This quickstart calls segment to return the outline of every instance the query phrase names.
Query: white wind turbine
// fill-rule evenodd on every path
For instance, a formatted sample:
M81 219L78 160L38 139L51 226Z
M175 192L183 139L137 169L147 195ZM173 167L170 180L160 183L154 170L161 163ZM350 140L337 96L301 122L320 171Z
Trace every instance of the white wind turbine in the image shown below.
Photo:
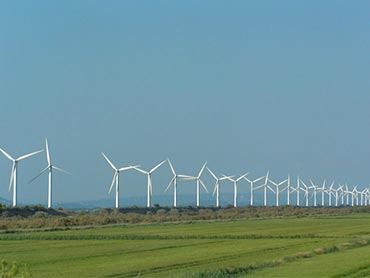
M135 170L136 170L146 175L147 175L147 207L150 207L151 205L152 186L152 181L151 177L154 172L167 161L165 160L164 160L161 162L149 171L145 171L145 170L139 168L135 168Z
M342 185L341 187L340 183L336 189L333 189L333 190L335 194L333 194L335 198L335 207L338 207L339 195L339 191L343 190L342 189Z
M230 177L228 177L224 175L224 177L231 181L232 183L233 181L234 193L234 207L237 207L237 185L239 181L245 178L248 174L248 173L245 174L236 179L234 179Z
M307 186L301 178L300 181L304 187L305 188L301 188L301 189L304 193L304 195L306 202L306 207L310 206L309 205L309 188L311 188Z
M265 180L264 184L261 185L255 188L256 190L260 188L263 188L264 190L264 205L266 208L267 204L267 189L269 189L274 193L276 192L268 185L269 179L269 171L268 171L265 177Z
M312 180L310 180L311 186L308 188L312 188L313 190L314 206L315 208L317 205L317 194L318 186L314 184Z
M329 207L333 206L332 205L332 198L333 192L334 180L327 191L329 198L328 203L329 201Z
M177 206L177 180L179 176L178 175L175 171L175 170L170 160L168 158L167 160L168 162L171 170L173 174L174 175L172 179L167 187L164 192L165 192L171 187L172 183L174 187L174 208L178 207Z
M288 175L287 182L287 188L286 186L287 194L287 205L290 206L290 195L291 191L290 188L291 184L290 179L290 175Z
M357 187L356 185L353 191L355 196L356 204L357 207L359 204L358 196L359 192L357 189Z
M181 175L177 175L183 180L196 180L197 189L196 187L197 193L197 207L200 207L200 185L202 185L202 186L207 193L209 193L206 187L203 182L200 178L206 166L207 162L205 162L197 176Z
M39 153L43 151L44 150L41 150L24 155L19 157L15 159L7 153L2 149L0 147L0 150L6 158L7 158L13 162L12 164L12 168L9 186L9 192L13 184L13 206L16 206L17 204L17 186L18 168L18 164L20 161L30 157Z
M346 190L345 188L346 200L346 205L349 206L349 196L350 192L349 191L347 183L345 186Z
M113 178L109 191L109 193L111 192L114 185L115 185L116 189L116 196L115 207L118 208L119 208L119 173L122 172L132 169L137 169L135 168L140 167L140 165L124 167L122 168L118 168L110 161L106 155L102 152L101 154L102 154L104 158L112 168L115 172Z
M297 186L295 189L293 186L292 191L292 192L296 192L296 206L299 207L300 205L300 179L298 175L297 180Z
M254 180L250 180L248 177L245 177L245 180L250 183L250 206L253 206L254 202L254 184L259 181L265 178L265 176L261 176L263 177L260 177Z
M357 187L356 185L351 192L350 190L351 198L351 205L353 208L354 204L355 193L354 193Z
M52 206L52 176L53 170L56 170L67 174L71 174L66 171L58 167L54 166L51 162L48 143L47 139L45 139L46 153L46 157L48 165L42 170L39 174L29 181L30 184L45 172L48 171L48 208L51 208Z
M213 193L213 196L216 192L216 207L220 207L220 181L225 180L229 178L232 178L232 176L228 177L226 176L222 176L224 177L218 178L207 166L207 169L212 176L215 180L215 185Z
M324 207L325 205L325 191L326 179L324 179L322 187L318 189L321 191L321 206Z
M274 185L275 185L276 189L275 194L276 192L276 205L278 208L279 204L279 194L285 190L286 189L282 190L279 190L279 187L289 181L288 180L288 179L285 180L279 183L274 182L273 180L269 179L270 182Z
M345 191L344 187L345 189L345 185L342 185L340 189L341 193L341 204L343 207L344 203Z

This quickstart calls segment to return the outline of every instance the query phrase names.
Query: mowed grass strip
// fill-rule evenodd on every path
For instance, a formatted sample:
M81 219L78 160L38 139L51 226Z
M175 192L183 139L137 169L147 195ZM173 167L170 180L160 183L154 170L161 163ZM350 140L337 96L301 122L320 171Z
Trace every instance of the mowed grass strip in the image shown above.
M293 273L299 273L299 277L304 278L320 277L325 278L351 278L370 277L370 261L369 257L370 249L370 245L360 247L341 250L340 251L327 254L314 256L284 264L282 264L272 268L266 268L259 271L255 271L242 277L258 278L267 277L296 277Z

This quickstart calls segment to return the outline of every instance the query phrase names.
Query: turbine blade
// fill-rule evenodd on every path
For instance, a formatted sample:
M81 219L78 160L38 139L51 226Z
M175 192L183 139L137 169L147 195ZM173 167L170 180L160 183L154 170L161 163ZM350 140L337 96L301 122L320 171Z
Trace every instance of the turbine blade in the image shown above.
M228 180L232 181L234 180L232 180L233 176L225 176L224 174L224 176L218 179L220 181L228 179Z
M249 173L250 172L246 173L238 178L236 181L238 182L242 179L246 177Z
M267 184L269 179L269 174L270 174L268 170L267 173L265 177L265 184Z
M114 174L112 182L109 190L109 194L110 194L115 183L116 177L118 174L118 172L114 172L116 173Z
M162 162L157 165L152 169L151 168L150 173L153 173L154 172L166 162L166 160L163 160Z
M263 177L258 178L253 181L253 183L257 182L265 178L265 176L261 176Z
M15 162L13 161L12 169L11 174L10 180L9 187L8 191L10 191L13 181L14 177L15 167Z
M49 151L48 142L47 138L45 138L46 152L47 162L49 166L51 163Z
M202 180L199 179L200 183L207 193L209 193L209 192Z
M64 173L69 175L73 175L71 173L58 167L54 166L51 167L56 170Z
M230 181L235 182L235 179L234 181L233 176L229 176L223 175L223 179L224 178Z
M134 165L136 166L129 165L131 166L124 167L119 169L119 171L124 171L132 169L137 169L137 168L141 166L139 165Z
M169 158L167 160L170 166L171 170L174 176L175 174L176 176L176 173L172 164Z
M208 172L213 176L213 178L217 180L218 179L214 173L207 167Z
M186 179L196 179L196 177L187 175L178 175L179 178Z
M213 191L212 198L215 194L217 189L217 185L218 185L216 181L216 183Z
M102 151L101 153L110 166L115 170L117 170L117 169L114 165Z
M146 171L139 168L135 168L133 169L144 174L148 174L150 173ZM121 170L121 169L120 168L120 170Z
M19 161L27 158L37 154L43 152L43 150L38 150L40 151L36 151L32 153L30 153L26 155L24 155L18 158L17 161Z
M49 169L49 166L48 166L42 170L38 175L31 179L28 183L29 185L31 183L44 173L45 171Z
M166 188L164 192L167 192L169 188L170 188L176 177L175 175L171 180L169 184Z
M0 147L0 152L2 152L4 156L5 156L10 160L14 161L14 158L12 157L6 152L2 149Z
M202 167L197 177L200 178L206 166L207 162L205 162Z
M273 185L278 186L278 184L271 180L271 179L267 180L273 184Z

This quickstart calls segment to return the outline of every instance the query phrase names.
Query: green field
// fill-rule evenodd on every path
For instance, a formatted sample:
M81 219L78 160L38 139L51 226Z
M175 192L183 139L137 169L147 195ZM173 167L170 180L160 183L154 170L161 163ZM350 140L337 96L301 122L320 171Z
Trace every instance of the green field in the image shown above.
M62 231L23 231L12 233L0 233L0 258L20 264L27 264L34 277L217 277L366 277L370 276L370 215L364 213L345 216L331 216L295 218L262 219L216 222L200 222L173 224L133 225L77 229Z

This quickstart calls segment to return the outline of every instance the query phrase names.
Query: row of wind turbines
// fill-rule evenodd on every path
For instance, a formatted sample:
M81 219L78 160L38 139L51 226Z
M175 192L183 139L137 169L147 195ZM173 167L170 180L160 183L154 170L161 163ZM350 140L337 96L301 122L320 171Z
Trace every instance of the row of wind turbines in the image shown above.
M115 186L115 207L120 208L119 199L120 173L131 170L135 170L147 176L147 207L151 207L151 199L153 192L152 175L163 165L167 162L173 175L165 191L166 192L173 186L173 206L177 208L177 188L180 181L196 181L196 205L200 208L200 192L201 186L208 194L209 192L201 177L206 169L215 181L213 196L216 195L216 207L220 207L220 188L221 184L227 181L233 183L233 206L237 207L238 184L243 181L249 184L250 206L255 206L255 194L260 190L263 194L263 205L267 207L268 199L268 193L275 194L275 206L281 206L280 199L282 193L286 192L286 205L292 205L291 200L293 194L297 202L293 205L301 206L301 196L303 192L304 206L310 206L309 200L313 198L313 206L338 206L343 205L350 206L366 206L370 204L370 188L366 188L360 191L354 186L351 191L347 184L337 185L336 187L333 181L328 188L325 179L321 185L316 184L311 180L306 184L299 176L295 185L292 185L290 176L281 182L277 182L271 179L269 170L266 175L255 179L251 179L248 172L238 177L224 175L218 176L204 163L197 175L190 175L178 174L169 159L164 160L159 163L149 170L144 170L138 165L133 166L131 165L119 168L115 166L109 158L102 152L102 156L108 163L114 171L112 182L109 189L110 194ZM19 162L43 152L44 150L37 151L15 158L0 148L0 152L7 158L12 161L12 166L9 187L9 192L13 186L13 206L17 206L17 179ZM33 178L29 182L29 184L46 172L48 173L48 208L52 208L52 192L53 170L69 174L68 172L52 164L49 151L49 147L47 139L45 139L46 160L47 166L43 169Z
M119 173L130 170L135 170L147 175L147 207L151 207L152 185L152 174L162 166L167 161L173 176L164 192L167 192L173 186L173 207L177 207L177 189L179 180L186 181L196 181L196 205L200 208L200 188L202 187L208 194L209 192L201 177L205 169L211 174L215 181L213 195L216 195L216 207L220 207L220 188L221 182L228 181L233 183L233 205L237 208L238 183L243 180L249 183L250 193L250 206L254 206L255 193L258 189L263 191L263 204L267 207L267 200L268 192L275 194L275 205L280 206L280 197L282 193L286 192L286 205L291 205L291 195L295 193L296 199L296 206L301 206L301 194L303 194L305 201L305 206L309 207L309 199L313 197L313 206L337 206L341 205L352 206L357 205L366 206L370 204L370 189L366 188L361 191L357 190L357 185L350 191L347 184L335 186L334 180L328 188L325 179L321 185L317 185L311 179L308 186L299 176L295 186L291 184L291 179L289 175L285 180L278 182L271 180L269 170L266 175L255 179L250 178L248 172L238 177L222 175L218 176L204 163L199 172L196 176L180 174L178 174L169 159L164 160L148 171L141 169L139 165L117 168L103 152L102 155L115 172L113 178L109 191L109 194L115 185L116 199L115 207L119 208ZM318 203L318 194L321 193L321 204ZM261 184L257 185L258 182L262 182Z

